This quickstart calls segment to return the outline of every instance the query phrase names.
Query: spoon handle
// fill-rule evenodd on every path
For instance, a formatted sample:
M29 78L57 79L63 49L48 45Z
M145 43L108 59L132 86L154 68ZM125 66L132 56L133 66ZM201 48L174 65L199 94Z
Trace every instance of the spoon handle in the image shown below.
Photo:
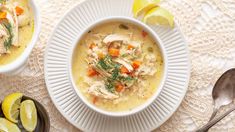
M211 116L209 120L210 121L215 117L218 111L218 109L219 108L215 107Z
M209 130L207 129L209 129L218 122L233 111L235 110L235 106L233 106L233 107L228 110L228 111L216 118L215 118L209 122L201 128L195 131L198 132L205 132Z

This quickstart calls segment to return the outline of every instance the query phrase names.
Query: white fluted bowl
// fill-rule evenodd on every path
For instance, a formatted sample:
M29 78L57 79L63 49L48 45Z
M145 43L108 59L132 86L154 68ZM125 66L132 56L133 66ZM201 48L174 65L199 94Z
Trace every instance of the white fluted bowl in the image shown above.
M105 23L114 22L123 22L132 24L145 30L157 43L156 43L160 50L162 55L163 61L164 69L160 84L156 87L158 87L154 94L144 103L141 105L131 110L118 112L113 112L104 110L97 107L88 101L80 91L75 84L74 79L71 79L72 81L73 86L76 92L83 102L91 109L102 114L109 116L121 117L122 116L128 116L134 114L143 110L151 104L157 97L160 93L163 87L164 83L166 79L168 63L167 64L167 60L166 51L165 50L162 42L158 35L147 25L138 20L134 19L135 18L121 16L118 16L114 17L109 17L101 19L96 21L86 28L82 32L78 37L76 41L74 42L70 57L70 77L73 78L72 71L72 60L74 51L82 38L87 32L95 27L96 27Z

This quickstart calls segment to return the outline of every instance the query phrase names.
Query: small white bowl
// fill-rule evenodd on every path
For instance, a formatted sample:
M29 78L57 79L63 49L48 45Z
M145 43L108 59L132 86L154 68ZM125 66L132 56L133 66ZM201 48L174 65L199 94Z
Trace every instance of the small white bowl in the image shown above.
M108 17L94 22L89 26L79 35L77 40L74 43L70 56L70 65L69 63L70 71L70 76L72 83L73 86L76 92L82 101L90 108L95 111L105 115L115 117L119 117L128 116L134 114L143 110L151 104L159 95L163 87L164 83L166 79L168 65L167 60L166 52L164 48L163 44L158 35L147 25L138 20L128 17L119 16L115 17ZM75 50L77 45L82 38L87 32L95 27L96 27L105 23L109 23L110 22L124 22L132 24L137 26L143 29L157 42L158 47L159 47L162 54L163 59L164 69L161 81L159 85L157 90L152 97L148 99L145 103L129 111L113 112L103 110L90 103L82 94L75 84L72 73L72 62L74 50Z
M0 67L0 73L12 75L19 73L24 67L30 54L38 39L41 27L40 15L39 10L34 1L35 0L29 0L29 5L33 12L34 16L34 30L33 35L31 40L27 46L27 47L19 57L15 60L9 64L8 64L1 66Z

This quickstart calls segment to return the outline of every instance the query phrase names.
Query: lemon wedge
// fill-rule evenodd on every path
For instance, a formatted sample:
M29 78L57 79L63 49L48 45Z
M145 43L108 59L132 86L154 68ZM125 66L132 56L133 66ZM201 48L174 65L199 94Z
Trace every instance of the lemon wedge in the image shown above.
M8 120L13 122L16 123L18 122L19 111L21 100L23 96L23 94L21 93L13 93L9 95L4 98L2 105L2 109L5 116Z
M36 129L37 121L37 112L34 102L31 100L26 100L22 102L20 108L20 117L23 127L28 131L34 131L35 127Z
M144 22L149 24L153 24L168 25L171 27L174 27L174 17L170 12L163 8L159 7L156 7L154 8L147 12L147 13L144 18Z
M160 0L134 0L133 6L132 9L133 14L134 12L134 17L137 17L142 14L145 13L152 8L156 7L160 2Z
M11 122L4 118L0 118L0 132L20 132L20 130L17 125Z

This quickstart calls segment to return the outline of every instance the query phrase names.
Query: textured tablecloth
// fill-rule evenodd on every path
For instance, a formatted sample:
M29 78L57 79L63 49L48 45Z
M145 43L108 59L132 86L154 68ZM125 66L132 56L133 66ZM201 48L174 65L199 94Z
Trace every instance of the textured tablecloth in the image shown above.
M211 93L214 83L223 72L232 67L235 67L235 0L163 0L162 5L173 13L180 26L181 29L185 36L190 50L191 68L191 77L188 91L181 105L171 118L159 128L155 131L170 132L184 132L191 131L207 122L212 112L212 102ZM8 77L10 76L0 75L0 99L2 100L5 95L14 92L19 91L40 101L45 107L49 114L51 123L51 132L67 132L80 131L65 120L53 104L47 92L44 77L43 65L44 57L44 50L47 43L48 39L51 34L53 29L60 18L71 8L78 4L82 0L35 0L41 10L42 26L40 37L30 57L26 67L23 72L19 75ZM224 131L235 132L235 112L233 112L216 125L209 131L216 132L216 131L220 132ZM219 113L224 112L229 106L227 108L223 108Z

